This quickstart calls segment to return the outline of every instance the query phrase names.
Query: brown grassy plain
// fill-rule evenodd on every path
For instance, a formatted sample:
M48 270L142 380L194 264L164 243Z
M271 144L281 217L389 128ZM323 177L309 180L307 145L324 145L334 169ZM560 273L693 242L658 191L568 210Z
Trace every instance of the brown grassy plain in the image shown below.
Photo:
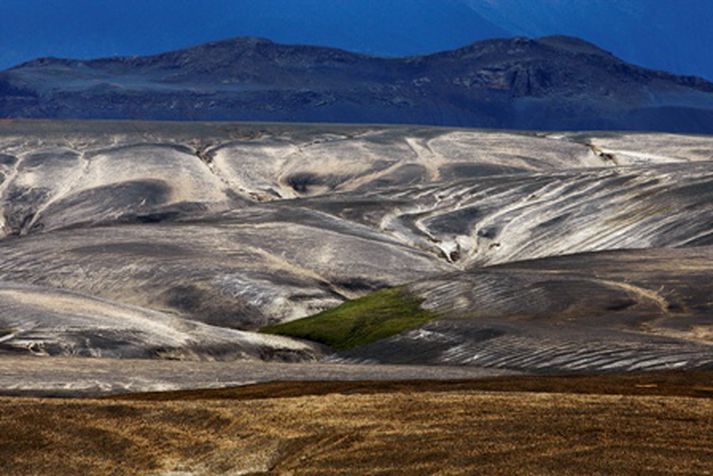
M10 474L308 474L713 474L713 404L710 373L630 375L626 376L574 377L510 377L473 381L429 382L273 383L233 389L134 395L99 400L0 398L0 474Z

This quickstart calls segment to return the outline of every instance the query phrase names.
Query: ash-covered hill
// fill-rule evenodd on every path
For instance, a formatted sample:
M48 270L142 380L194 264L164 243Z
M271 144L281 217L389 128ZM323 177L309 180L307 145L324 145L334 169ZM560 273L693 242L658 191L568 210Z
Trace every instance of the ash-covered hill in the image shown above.
M434 317L421 326L375 342L345 351L333 358L340 361L363 361L371 363L416 363L434 365L467 365L491 368L540 372L635 371L713 367L711 302L712 246L677 249L624 250L579 254L512 263L424 279L408 286L408 294L415 297Z
M596 129L713 132L713 84L694 77L683 77L630 65L589 43L571 37L547 37L536 39L521 38L483 41L455 50L421 57L377 58L323 47L282 45L256 38L240 38L147 57L122 57L85 61L49 58L39 59L0 73L0 117L207 120L244 120L357 123L405 123L521 129Z
M466 364L528 371L713 365L711 318L713 223L713 137L642 133L534 133L417 127L265 124L48 121L9 121L0 123L0 353L201 359L311 360L324 357L386 363ZM257 333L270 327L305 322L301 318L351 305L354 299L406 288L412 302L392 302L391 310L424 308L439 318L338 355L314 343ZM310 327L297 337L314 337ZM340 320L328 330L346 329Z

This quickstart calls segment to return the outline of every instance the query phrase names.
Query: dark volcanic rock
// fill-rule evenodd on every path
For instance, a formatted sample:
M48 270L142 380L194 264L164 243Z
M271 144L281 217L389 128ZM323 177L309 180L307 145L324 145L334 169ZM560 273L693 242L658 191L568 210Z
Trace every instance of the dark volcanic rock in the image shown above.
M263 39L239 38L148 57L122 57L84 61L49 58L38 59L0 73L0 117L16 117L297 121L305 122L404 123L527 129L603 129L713 132L713 85L699 78L677 76L630 65L591 44L570 37L547 37L534 40L523 38L482 41L460 49L422 57L378 58L321 47L279 45Z

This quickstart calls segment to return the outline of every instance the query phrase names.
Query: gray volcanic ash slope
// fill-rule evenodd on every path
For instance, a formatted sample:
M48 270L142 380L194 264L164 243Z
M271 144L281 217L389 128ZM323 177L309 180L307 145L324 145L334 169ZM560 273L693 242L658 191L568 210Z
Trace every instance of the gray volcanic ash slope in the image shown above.
M85 295L48 288L0 283L0 349L11 352L56 355L70 355L90 357L186 359L236 359L250 358L286 360L312 359L321 355L320 347L277 336L269 336L221 328L185 320L176 316L90 297Z
M322 346L257 333L263 326L302 318L379 289L404 285L440 317L424 327L331 357L344 360L478 365L524 370L543 369L657 368L668 365L707 366L711 361L710 287L713 204L713 138L699 136L607 133L512 133L418 127L13 121L0 124L0 351L56 355L214 359L312 359L330 351ZM645 250L594 254L616 249Z
M396 58L377 58L327 48L276 44L267 40L247 38L228 40L148 57L107 58L88 61L50 58L37 59L0 73L0 117L115 119L235 120L363 123L407 123L516 129L567 130L610 129L713 133L713 84L699 78L677 76L630 65L591 44L571 37L547 37L536 39L519 38L481 41L463 48L422 57Z
M436 313L437 319L421 327L375 343L344 352L335 360L380 363L414 363L444 365L468 365L526 371L634 371L713 366L713 316L710 303L713 247L623 251L581 254L515 263L425 279L409 285L409 290L424 300L422 306Z

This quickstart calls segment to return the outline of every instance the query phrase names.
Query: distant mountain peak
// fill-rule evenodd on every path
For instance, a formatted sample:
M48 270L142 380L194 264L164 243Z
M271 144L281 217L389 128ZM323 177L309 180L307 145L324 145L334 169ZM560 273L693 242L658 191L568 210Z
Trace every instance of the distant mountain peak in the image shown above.
M62 65L69 66L76 64L79 60L53 57L50 56L46 57L41 57L22 63L7 70L7 71L18 70L25 68L35 67L52 66Z
M187 48L185 49L202 48L227 47L252 47L260 45L271 45L276 44L271 40L266 38L249 36L242 36L221 40L215 41Z
M539 43L565 50L574 53L592 54L613 57L614 55L592 43L586 41L576 37L561 35L554 35L552 36L547 36L536 39Z
M522 129L627 129L702 132L713 133L713 85L701 79L677 76L630 65L593 44L573 37L554 36L535 39L520 37L480 41L460 49L424 56L401 58L372 57L319 46L278 44L263 38L239 37L146 57L113 57L88 61L43 59L0 73L0 117L77 117L81 118L243 120L330 122L412 123Z
M433 55L446 54L450 54L462 52L485 51L495 48L505 51L523 51L522 48L542 48L543 46L555 49L572 54L579 54L596 55L622 61L609 52L601 48L596 45L575 37L562 35L534 38L519 36L508 38L499 38L476 41L464 47L453 50L440 53L436 53ZM508 50L513 47L517 50Z

